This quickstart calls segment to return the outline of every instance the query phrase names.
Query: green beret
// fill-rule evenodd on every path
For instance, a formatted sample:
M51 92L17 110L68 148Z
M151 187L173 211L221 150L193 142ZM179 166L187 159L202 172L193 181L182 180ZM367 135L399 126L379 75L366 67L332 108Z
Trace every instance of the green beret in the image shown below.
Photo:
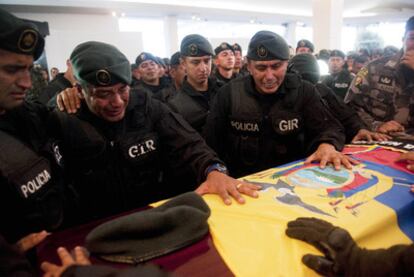
M289 64L288 68L296 72L304 79L313 83L317 83L320 77L319 65L316 59L313 54L307 53L301 53L303 54L298 54L294 56L289 60Z
M414 30L414 16L411 17L407 20L405 28L405 32L406 32Z
M298 41L297 45L296 50L301 47L309 48L312 51L310 52L314 52L314 47L313 43L308 40L304 39L303 39L299 41Z
M242 48L241 47L238 43L234 43L232 46L232 47L234 51L238 51L242 52Z
M19 54L32 55L35 61L39 58L43 51L44 47L44 38L40 34L36 26L30 23L26 22L19 18L1 9L0 10L0 49L2 49Z
M280 36L275 33L268 31L259 31L254 35L250 41L248 48L247 58L254 60L264 61L275 60L289 60L289 49L288 45L284 39Z
M215 48L214 53L215 51L215 55L217 55L221 52L227 50L231 50L234 54L234 50L233 47L229 44L225 42L222 42L219 46Z
M76 79L82 83L87 83L96 86L111 86L119 83L130 84L132 79L131 74L131 67L129 62L125 55L122 53L115 47L109 44L95 41L90 41L78 45L73 51L70 57L70 59Z
M141 52L137 57L135 62L138 68L140 64L146 61L151 60L158 64L159 62L155 56L150 53L146 52Z
M172 66L176 66L180 64L180 59L181 55L179 51L178 51L172 55L170 61L170 65Z
M88 250L106 260L117 262L130 263L134 264L164 255L190 245L202 239L208 232L208 227L207 220L210 214L210 209L204 201L201 196L193 192L189 192L178 196L163 204L158 207L124 216L105 223L97 227L89 233L86 239L86 246Z
M184 37L181 43L180 51L182 56L198 57L203 56L209 55L213 56L214 54L211 44L209 43L207 39L200 35L196 34L192 34L185 37Z
M344 52L343 52L339 50L335 49L334 51L333 49L330 53L330 57L342 57L340 58L345 59L345 55Z

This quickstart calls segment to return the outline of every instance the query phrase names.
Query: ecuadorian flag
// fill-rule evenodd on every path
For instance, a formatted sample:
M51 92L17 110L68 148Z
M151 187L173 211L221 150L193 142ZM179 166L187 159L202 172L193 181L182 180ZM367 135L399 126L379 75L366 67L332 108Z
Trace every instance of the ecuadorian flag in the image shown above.
M228 266L236 276L244 277L271 276L313 276L317 274L304 266L300 260L305 253L319 253L316 249L306 243L288 238L285 234L287 222L298 217L317 217L348 230L360 246L371 249L389 247L396 244L412 244L414 237L414 195L410 192L409 185L414 183L414 175L404 169L403 165L396 163L395 159L402 153L383 147L374 145L368 146L348 147L345 151L362 162L351 170L344 169L337 171L330 167L323 170L317 164L304 166L303 161L292 163L242 178L247 181L261 185L263 188L258 199L247 198L245 206L234 203L227 207L217 195L206 195L204 198L212 210L212 214L209 220L210 229L215 246Z

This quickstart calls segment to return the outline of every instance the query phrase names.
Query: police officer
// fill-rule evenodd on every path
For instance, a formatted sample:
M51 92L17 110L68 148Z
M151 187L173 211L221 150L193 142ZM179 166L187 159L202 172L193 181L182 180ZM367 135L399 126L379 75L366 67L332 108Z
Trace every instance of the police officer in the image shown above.
M136 69L139 77L138 81L132 84L132 86L137 88L140 90L146 90L151 92L151 95L159 100L164 101L166 100L166 97L160 93L164 88L168 86L168 82L166 82L164 78L160 78L160 67L158 59L150 53L142 52L137 57L135 63Z
M44 40L34 25L28 23L0 9L0 137L1 142L0 151L0 212L2 220L0 227L0 232L8 242L14 243L21 238L31 233L39 232L45 229L50 231L62 226L65 202L63 197L65 190L60 179L60 165L61 157L55 143L48 136L45 123L48 118L48 112L46 108L36 103L25 102L26 93L31 86L30 71L34 61L42 54L44 46Z
M75 81L72 71L72 67L69 60L66 61L67 68L64 73L57 73L56 77L40 92L38 97L38 101L44 104L48 104L52 107L56 107L56 100L55 98L58 93L68 88L72 87Z
M344 137L339 126L323 106L319 97L311 83L303 82L297 74L286 73L288 64L289 52L288 45L281 36L269 31L260 31L253 36L249 44L247 57L249 70L251 75L231 82L220 90L215 99L206 129L206 135L207 141L227 163L231 175L238 177L262 170L301 158L313 152L306 161L308 163L316 160L321 162L321 168L331 161L338 170L342 162L348 169L352 165L342 154L336 151L343 149Z
M322 79L322 83L326 85L332 89L339 98L344 99L345 96L352 81L354 76L348 71L346 62L345 61L345 55L342 51L338 50L332 50L328 62L329 71L330 75L327 76Z
M371 62L366 66L361 69L351 84L350 88L344 101L356 109L360 117L371 130L386 133L399 132L403 131L410 132L409 128L413 128L414 118L413 119L414 88L414 17L411 17L406 23L405 32L403 40L403 48L396 55L389 57L385 57Z
M181 64L180 59L181 53L178 51L171 56L169 74L171 78L171 82L169 86L163 89L161 92L165 101L168 101L169 99L177 94L178 90L180 90L185 76L185 71L184 66Z
M318 63L315 57L312 54L305 53L296 55L289 60L289 69L296 71L305 80L310 82L315 85L316 89L331 112L344 128L346 139L346 143L349 143L353 141L365 140L370 141L375 140L382 141L392 138L384 134L369 131L360 119L356 112L352 108L348 106L330 88L322 83L318 83L320 76Z
M304 53L308 53L313 54L314 50L314 46L313 43L308 40L304 39L298 41L296 49L296 54Z
M216 155L205 143L198 133L194 130L177 114L172 112L167 106L145 93L130 91L131 73L128 59L114 46L98 42L87 42L76 46L70 57L76 78L80 84L82 94L84 99L77 114L56 113L56 135L61 141L61 150L65 158L65 171L73 183L80 197L86 221L96 217L100 217L135 208L172 195L197 188L198 193L218 193L229 204L231 195L240 202L244 201L239 192L256 196L255 186L246 183L236 189L239 182L224 174L226 170ZM180 180L174 181L169 177L173 174L189 171L202 186L197 187L194 182L191 187L182 187ZM67 89L66 93L76 93L76 89Z
M180 50L182 62L187 74L185 78L181 89L176 96L171 99L168 103L173 110L181 114L188 123L196 130L201 133L206 121L210 108L210 102L216 94L218 88L214 80L209 77L211 72L212 56L214 55L211 44L203 36L196 34L185 36L181 43Z
M215 51L215 56L214 60L215 66L215 70L213 76L212 76L215 80L218 87L220 87L224 85L237 76L233 72L234 67L235 63L235 53L231 45L226 42L222 42L219 46L215 48L214 53Z

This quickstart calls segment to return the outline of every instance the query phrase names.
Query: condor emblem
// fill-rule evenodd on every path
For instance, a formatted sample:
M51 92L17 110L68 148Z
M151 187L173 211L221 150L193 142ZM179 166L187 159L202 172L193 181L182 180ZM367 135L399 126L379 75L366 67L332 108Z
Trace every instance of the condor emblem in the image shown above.
M141 60L145 61L146 59L146 55L145 54L141 54L140 59L141 57Z
M266 48L262 45L261 45L257 47L257 53L258 57L263 58L267 57L268 52Z
M188 47L190 55L194 56L197 55L198 51L198 48L196 44L190 44Z
M223 49L227 49L227 44L225 43L223 43L219 46Z
M111 82L111 78L110 73L106 70L103 69L96 72L96 79L98 83L99 84L105 86L110 84Z
M391 85L392 81L392 78L385 76L380 76L379 79L379 83L382 84L387 85Z
M32 29L28 29L24 31L23 31L20 36L18 41L18 45L17 46L20 51L25 52L31 52L35 47L37 43L38 39L38 34Z

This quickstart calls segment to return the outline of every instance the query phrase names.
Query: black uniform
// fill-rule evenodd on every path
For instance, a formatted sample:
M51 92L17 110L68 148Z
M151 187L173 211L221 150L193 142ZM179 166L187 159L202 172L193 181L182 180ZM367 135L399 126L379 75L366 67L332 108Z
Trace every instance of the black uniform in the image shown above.
M135 79L134 78L131 87L137 89L135 90L139 91L145 90L151 92L151 95L155 98L163 102L166 102L170 97L170 91L164 89L170 85L168 84L170 84L166 78L160 78L160 82L158 86L156 86L150 85L140 80Z
M354 77L348 70L344 69L339 72L339 73L326 76L322 81L322 83L326 85L332 89L339 98L344 99L347 92Z
M337 150L341 150L344 142L344 136L340 127L324 107L318 94L310 83L304 82L295 74L287 73L283 83L275 94L261 94L255 89L253 77L249 76L232 81L220 90L214 102L206 128L206 135L207 143L215 149L219 155L226 163L232 176L239 177L301 158L313 152L323 142L329 143L335 146Z
M60 164L62 160L56 143L50 139L46 131L46 124L49 112L45 107L39 104L26 102L22 105L0 116L0 134L2 142L0 148L0 210L2 221L0 232L9 242L13 242L31 233L40 231L44 229L51 231L59 227L63 221L64 208L69 202L64 201L63 196L67 194L68 200L70 193L63 187Z
M360 129L368 129L359 117L355 110L345 104L330 88L323 84L318 83L315 85L317 90L331 112L344 128L345 133L346 137L346 143L350 143Z
M208 114L210 111L210 105L211 101L215 96L218 89L216 85L215 81L209 78L208 83L208 91L204 92L200 92L195 90L188 82L186 78L185 78L181 89L168 103L171 108L175 111L181 114L188 123L197 131L201 133L205 125Z
M66 89L67 88L71 88L72 86L71 82L67 79L64 77L64 73L59 73L56 77L56 78L51 81L46 88L43 89L39 94L38 99L40 103L47 104L49 103L52 106L56 106L56 101L48 101L55 97L58 93Z
M186 191L195 189L195 183L190 187L184 186L186 179L174 182L170 176L177 177L182 172L187 173L190 167L192 176L184 176L190 179L196 179L201 183L205 178L205 169L210 165L220 161L216 155L205 143L198 133L191 128L179 115L172 112L166 105L142 92L131 91L130 102L126 110L124 118L120 122L111 123L99 118L90 112L84 104L77 115L70 115L56 112L58 136L61 140L61 150L65 158L65 171L73 181L81 199L83 212L86 220L90 220L94 217L101 217L142 206L163 198Z
M218 70L215 70L215 73L210 77L215 80L216 84L217 87L219 88L223 86L232 80L238 77L238 75L237 74L233 74L231 78L226 78L222 76Z

